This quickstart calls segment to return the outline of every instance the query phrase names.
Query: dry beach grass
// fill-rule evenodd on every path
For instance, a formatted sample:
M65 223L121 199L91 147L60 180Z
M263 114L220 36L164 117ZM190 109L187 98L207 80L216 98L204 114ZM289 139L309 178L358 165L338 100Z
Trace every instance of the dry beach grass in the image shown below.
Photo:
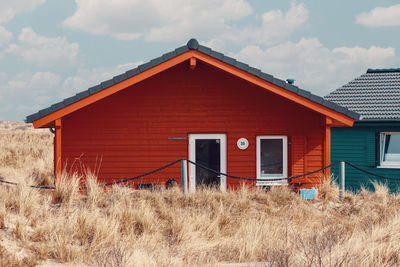
M47 132L13 128L0 129L0 177L20 182L19 186L0 186L0 266L30 266L37 265L50 266L62 263L93 266L212 266L235 262L265 262L272 266L389 266L400 265L400 195L390 195L385 187L377 185L375 193L363 191L358 194L347 193L344 203L338 201L338 189L328 184L323 186L319 200L313 202L303 201L295 194L284 188L275 187L268 192L246 188L225 194L212 190L202 190L194 194L183 195L177 188L160 192L136 191L121 187L114 187L106 191L98 189L94 177L89 177L89 189L87 195L78 193L78 177L65 177L57 189L57 203L52 204L50 194L25 186L30 183L49 184L52 180L52 135Z

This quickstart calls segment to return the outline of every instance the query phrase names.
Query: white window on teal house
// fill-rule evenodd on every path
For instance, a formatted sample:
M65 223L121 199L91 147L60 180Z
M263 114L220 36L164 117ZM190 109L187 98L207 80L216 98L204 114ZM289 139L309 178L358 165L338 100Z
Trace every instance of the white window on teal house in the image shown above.
M288 181L273 181L274 179L287 177L287 136L257 136L257 179L271 179L271 181L258 181L256 185L275 185L286 184Z
M391 168L400 168L400 132L384 132L380 133L380 167Z

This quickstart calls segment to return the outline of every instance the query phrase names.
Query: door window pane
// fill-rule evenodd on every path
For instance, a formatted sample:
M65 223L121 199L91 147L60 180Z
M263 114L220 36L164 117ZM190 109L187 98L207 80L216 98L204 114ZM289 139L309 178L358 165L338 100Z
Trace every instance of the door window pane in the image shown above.
M220 172L221 156L220 139L195 139L195 146L196 156L195 160L196 162L217 172ZM215 173L198 166L196 166L196 186L220 186L220 176Z
M282 176L283 172L283 141L280 137L280 139L260 139L260 166L261 170L260 171L261 177L272 177L276 176L277 177Z

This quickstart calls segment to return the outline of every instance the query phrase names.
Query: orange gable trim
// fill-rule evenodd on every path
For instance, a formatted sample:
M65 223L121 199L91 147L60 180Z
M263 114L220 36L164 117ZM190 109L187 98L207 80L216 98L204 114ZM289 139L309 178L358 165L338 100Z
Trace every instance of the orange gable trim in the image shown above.
M34 127L37 128L43 127L57 119L67 115L75 111L104 98L142 81L157 74L193 57L193 51L188 51L156 66L138 74L119 83L109 87L63 108L32 122Z
M62 108L32 122L35 128L48 127L56 120L73 112L133 85L157 74L191 58L195 58L234 75L247 81L299 104L326 116L333 120L332 126L352 126L354 122L354 119L341 113L328 108L311 100L296 94L253 75L196 50L190 50L186 52L160 64L136 75L96 93L65 107Z
M275 93L279 95L295 102L308 108L324 115L336 121L332 123L338 126L342 126L342 124L346 126L352 126L355 120L352 118L341 113L328 108L322 105L312 101L287 90L248 73L221 61L197 51L194 51L195 57L203 61L232 74L254 84L264 88L271 92Z

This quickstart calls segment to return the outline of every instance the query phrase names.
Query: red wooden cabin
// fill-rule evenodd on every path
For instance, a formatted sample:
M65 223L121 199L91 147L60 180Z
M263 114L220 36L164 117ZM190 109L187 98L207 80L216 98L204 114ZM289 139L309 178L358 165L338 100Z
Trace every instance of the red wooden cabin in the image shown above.
M39 112L27 117L27 122L32 122L35 128L54 128L55 173L57 178L63 170L80 172L81 165L98 170L98 178L102 183L131 177L144 173L181 158L188 158L215 170L239 176L268 179L297 175L316 170L330 163L330 126L352 126L357 114L274 77L199 44L193 38L188 44L125 73L113 78ZM193 192L198 185L219 184L223 190L238 185L244 181L215 175L189 164L189 190ZM168 179L173 178L180 182L181 166L177 164L164 170L132 182L143 184L165 184ZM291 186L305 188L316 187L321 173L291 180ZM273 185L283 183L274 181L262 181L256 185ZM330 175L328 169L324 175Z

